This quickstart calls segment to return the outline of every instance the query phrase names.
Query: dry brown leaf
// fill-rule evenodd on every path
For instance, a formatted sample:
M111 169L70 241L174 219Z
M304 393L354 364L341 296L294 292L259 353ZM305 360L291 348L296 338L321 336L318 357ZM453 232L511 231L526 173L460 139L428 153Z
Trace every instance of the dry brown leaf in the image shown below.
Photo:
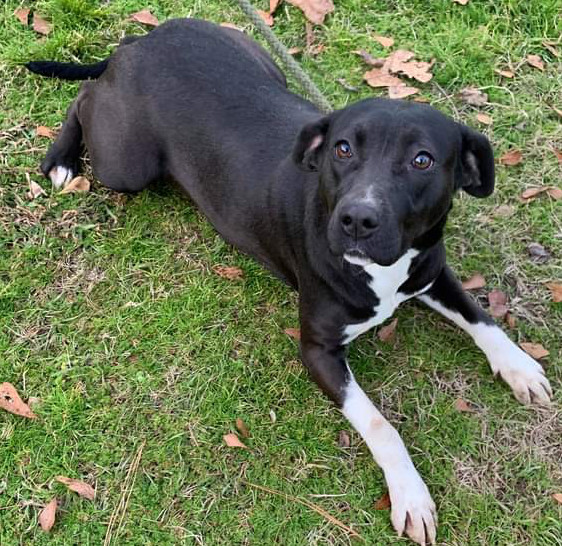
M296 55L302 53L303 49L304 48L296 46L288 49L288 53L291 55Z
M378 337L381 341L386 342L392 341L394 339L398 320L399 319L395 318L387 325L380 328L377 334Z
M248 449L246 445L241 441L235 433L230 433L223 436L223 439L225 443L228 447Z
M557 149L555 148L552 150L558 160L558 162L562 164L562 149Z
M553 56L558 57L560 56L560 54L555 46L557 45L556 43L545 41L543 41L542 44Z
M462 286L464 290L472 290L482 288L486 286L486 280L482 274L477 273L465 281L462 282Z
M226 28L228 28L236 30L240 32L243 32L243 29L232 23L226 22L222 22L224 23L220 23L220 26Z
M64 194L82 192L88 192L90 189L90 182L86 177L82 176L77 176L70 181L67 186L65 186L63 190L58 193L60 194Z
M526 59L529 65L542 71L544 70L544 63L540 56L536 55L528 55Z
M477 120L482 123L489 126L493 124L493 119L488 115L484 113L478 113L476 117Z
M241 418L237 418L235 424L237 429L244 438L248 438L250 435L249 431L245 423Z
M374 35L373 38L381 45L385 48L389 48L393 46L394 44L394 39L391 37L387 37L379 35Z
M505 320L507 324L510 329L514 329L516 326L516 321L517 323L515 316L510 313L507 313L505 316Z
M33 181L34 180L29 179L29 190L30 191L26 192L26 197L30 200L36 199L37 197L41 196L46 195L46 193L40 185Z
M559 200L562 199L562 189L561 189L557 187L548 187L546 191L546 192L551 198L555 200Z
M308 20L313 23L318 25L323 24L326 15L334 11L334 5L332 0L286 0L291 4L301 9Z
M273 16L268 12L261 10L257 9L259 10L256 10L264 22L269 26L273 26L274 22Z
M44 126L37 126L35 130L37 136L53 139L55 135L55 132L51 128Z
M269 0L269 12L272 16L273 15L281 3L281 0Z
M385 63L385 58L375 58L369 53L365 50L355 50L352 52L361 57L363 61L371 66L378 68L382 68Z
M144 9L131 15L128 20L155 27L159 25L159 21L148 9Z
M342 448L349 448L350 446L350 438L349 433L345 430L340 430L338 436L338 446Z
M558 303L562 302L562 284L556 283L548 283L546 286L550 289L552 297L553 302Z
M434 76L429 72L435 61L427 62L417 61L413 60L414 53L406 50L400 50L400 49L391 53L385 60L382 70L383 72L395 74L403 74L410 78L415 79L421 82L428 82Z
M522 349L528 354L532 357L538 360L546 357L549 355L549 351L540 344L534 343L527 343L523 342L519 344Z
M530 201L542 193L546 192L548 187L544 186L540 186L542 187L535 187L529 188L523 191L520 196L520 199L524 202Z
M1 384L0 385L0 408L1 408L13 414L27 418L34 419L37 417L31 410L28 405L23 402L14 386L10 383L6 382Z
M403 84L399 86L392 86L388 88L388 94L390 99L400 99L419 93L420 90L418 88L412 87Z
M95 497L95 489L90 485L84 482L59 475L55 477L56 481L57 481L63 484L69 489L74 492L76 492L80 496L89 500L93 501Z
M495 318L504 318L508 311L507 298L506 294L498 290L494 290L488 294L489 310L490 315Z
M390 497L388 492L385 493L385 494L374 503L374 509L377 510L386 510L391 508L391 502Z
M562 493L556 493L552 495L553 499L560 504L562 504Z
M300 340L301 338L301 333L300 329L296 328L288 328L284 330L284 333L290 337L295 338L293 339Z
M38 519L41 527L44 532L49 532L55 523L55 519L57 507L57 500L55 496L41 511Z
M38 15L34 13L33 20L33 30L40 34L44 35L48 35L52 30L52 26L48 22Z
M382 87L394 87L405 86L405 84L397 77L390 74L386 72L381 68L373 68L364 74L364 79L370 86L375 88Z
M460 99L470 105L475 106L482 106L486 104L488 100L488 95L485 93L474 87L466 87L459 92Z
M517 165L522 162L523 158L523 153L519 150L514 149L507 152L498 159L499 163L506 166L513 166Z
M463 399L461 398L457 398L454 405L455 409L460 412L465 412L472 413L476 412L476 409L469 403Z
M502 69L495 69L494 71L501 76L512 79L515 75L513 71Z
M226 279L231 280L237 280L243 278L243 272L240 268L232 266L222 266L218 265L213 267L213 271L219 276Z
M499 206L494 209L494 216L499 217L508 217L512 215L515 211L515 208L510 205L504 204Z
M14 11L14 14L16 17L22 24L27 26L28 24L29 19L30 9L26 8L21 8Z

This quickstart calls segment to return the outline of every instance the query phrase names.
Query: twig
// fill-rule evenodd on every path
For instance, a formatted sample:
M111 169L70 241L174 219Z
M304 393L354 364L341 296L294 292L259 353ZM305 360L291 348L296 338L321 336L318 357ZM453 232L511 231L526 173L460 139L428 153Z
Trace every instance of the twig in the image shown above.
M283 497L288 500L299 503L311 509L319 514L331 523L346 531L351 536L365 542L365 539L355 531L333 516L321 507L305 499L294 497L286 493L242 480L240 481L244 484L271 494Z

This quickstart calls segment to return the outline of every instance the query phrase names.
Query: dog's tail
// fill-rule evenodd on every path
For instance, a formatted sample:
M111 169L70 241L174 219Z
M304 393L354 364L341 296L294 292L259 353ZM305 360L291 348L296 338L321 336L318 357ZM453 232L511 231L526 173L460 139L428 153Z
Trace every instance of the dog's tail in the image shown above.
M25 64L25 67L32 72L42 76L67 80L77 80L96 79L105 71L108 65L109 59L105 59L97 63L89 64L82 64L51 61L33 61Z

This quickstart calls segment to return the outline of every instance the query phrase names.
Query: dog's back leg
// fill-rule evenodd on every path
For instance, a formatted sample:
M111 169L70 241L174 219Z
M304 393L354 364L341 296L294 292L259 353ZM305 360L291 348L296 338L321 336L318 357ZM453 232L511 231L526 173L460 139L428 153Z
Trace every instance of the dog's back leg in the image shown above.
M55 188L59 188L65 186L79 172L79 161L82 148L82 128L78 116L78 109L82 96L80 95L72 104L67 113L67 117L58 136L55 141L50 147L45 158L42 162L40 167L44 175L50 179Z

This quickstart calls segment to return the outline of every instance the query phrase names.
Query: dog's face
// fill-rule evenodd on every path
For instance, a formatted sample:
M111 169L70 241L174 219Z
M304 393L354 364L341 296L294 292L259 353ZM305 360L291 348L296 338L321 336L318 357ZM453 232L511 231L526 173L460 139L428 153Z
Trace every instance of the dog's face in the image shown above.
M428 105L380 99L370 99L333 113L303 128L294 149L294 159L303 168L319 172L321 196L330 214L327 237L330 249L336 256L355 255L381 265L391 265L436 225L443 223L452 203L453 194L460 188L477 197L483 197L492 193L494 185L494 166L492 149L485 136L455 122Z

